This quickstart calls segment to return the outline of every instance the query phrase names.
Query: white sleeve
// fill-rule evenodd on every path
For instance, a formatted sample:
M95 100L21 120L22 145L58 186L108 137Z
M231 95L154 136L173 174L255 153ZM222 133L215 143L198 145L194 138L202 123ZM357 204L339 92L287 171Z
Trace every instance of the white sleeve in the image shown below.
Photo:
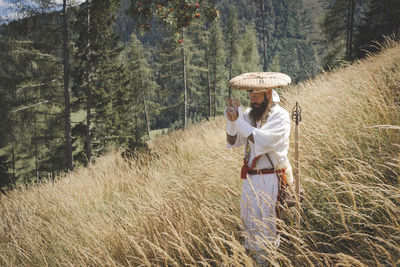
M238 132L247 137L253 133L253 137L255 146L255 152L256 156L271 152L272 151L277 151L279 147L283 145L285 141L289 136L290 132L290 120L288 112L283 110L271 115L266 124L259 129L252 126L244 120L242 115L235 121Z
M227 122L227 126L226 133L229 135L233 136L237 135L235 143L232 145L227 142L227 148L239 147L245 144L246 138L239 132L237 130L236 122L233 122L228 120ZM226 112L227 112L227 108L225 111L225 117L227 117Z
M237 137L235 143L232 145L227 142L227 148L231 148L243 146L245 144L246 140L246 139L242 134L238 133L237 132Z
M256 128L250 125L244 118L244 112L241 106L240 106L238 110L239 115L236 121L234 122L239 133L241 133L246 139Z
M226 132L228 135L235 136L237 133L237 128L235 123L231 121L228 120L227 125Z
M255 152L256 156L271 152L272 151L278 151L283 146L285 146L288 141L290 133L290 120L289 113L284 110L271 115L266 124L261 127L261 129L253 129L253 135L255 146Z
M227 124L226 133L229 135L234 136L238 133L237 132L236 124L228 119L227 116L227 111L228 107L227 106L224 112L224 114L227 120Z

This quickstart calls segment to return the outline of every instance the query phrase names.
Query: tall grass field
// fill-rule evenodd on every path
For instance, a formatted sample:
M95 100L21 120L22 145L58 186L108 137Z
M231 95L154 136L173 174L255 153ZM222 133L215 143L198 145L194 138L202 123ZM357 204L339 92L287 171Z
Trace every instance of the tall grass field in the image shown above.
M253 266L254 262L243 246L243 234L239 212L240 204L242 149L226 149L225 131L226 119L221 117L196 125L185 131L178 131L159 137L150 143L150 151L138 153L126 160L118 150L98 159L95 164L42 184L15 189L0 197L0 266ZM382 53L285 89L281 93L282 104L289 112L298 100L302 108L302 120L299 125L300 137L301 182L305 192L305 199L301 206L301 224L297 227L294 209L286 210L279 222L283 235L279 248L264 246L266 259L273 266L400 266L400 44L389 40ZM290 159L294 162L294 135L292 133Z

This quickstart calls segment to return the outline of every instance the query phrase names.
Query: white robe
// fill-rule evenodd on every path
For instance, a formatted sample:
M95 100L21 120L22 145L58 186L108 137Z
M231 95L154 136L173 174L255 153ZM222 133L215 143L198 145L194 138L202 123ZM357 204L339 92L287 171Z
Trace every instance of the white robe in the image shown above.
M249 141L251 151L249 161L249 167L256 156L262 155L256 165L255 169L273 168L265 154L267 152L274 166L286 161L289 147L290 123L289 113L277 104L272 109L267 121L264 125L260 125L261 121L257 122L257 127L250 126L249 108L244 111L239 106L239 118L234 122L228 122L227 133L231 135L237 134L236 142L232 145L228 144L228 148L241 146L246 144L246 137L253 133L254 143ZM241 197L241 217L244 223L245 237L244 245L247 249L259 251L266 242L275 240L276 236L275 204L277 200L278 192L278 179L276 174L265 174L263 175L248 175L248 179L244 180Z

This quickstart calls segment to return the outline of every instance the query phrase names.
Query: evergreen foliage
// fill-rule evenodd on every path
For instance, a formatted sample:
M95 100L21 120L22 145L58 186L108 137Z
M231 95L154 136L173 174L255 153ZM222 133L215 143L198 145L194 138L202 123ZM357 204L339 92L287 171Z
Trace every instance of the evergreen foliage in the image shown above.
M268 42L267 49L269 52L267 56L268 62L268 69L272 67L276 68L276 62L279 61L280 71L289 75L295 82L303 80L313 76L317 73L316 58L314 49L304 30L307 26L308 21L302 12L303 8L302 4L302 0L296 0L292 1L284 0L285 1L273 2L273 14L275 14L274 27L274 31L271 36L271 41Z
M223 34L221 26L221 21L218 19L212 23L210 27L210 34L208 46L209 46L209 56L210 58L209 62L210 66L210 81L213 92L213 111L214 117L218 114L222 113L222 108L224 105L226 92L226 87L225 82L227 79L226 71L224 63L225 59L225 44L223 38Z
M335 0L325 14L321 25L323 32L326 37L326 44L329 48L329 53L325 56L324 66L337 66L341 61L346 60L363 57L369 52L376 52L381 48L375 43L382 43L385 36L398 36L400 24L399 20L400 14L400 2L395 0L371 1L373 0Z
M8 52L10 49L10 43L5 36L0 35L0 57L3 62L2 67L0 67L0 95L2 96L0 99L0 151L4 152L0 156L0 189L4 186L9 185L12 181L12 177L8 170L12 169L9 166L12 160L12 156L10 157L6 154L10 148L9 144L12 138L10 132L10 126L13 127L10 123L10 114L12 106L12 89L13 87L12 82L13 78L10 68L4 68L4 66L10 64L13 60Z
M0 67L0 92L2 97L0 99L0 148L6 147L10 140L10 136L8 127L10 127L10 113L12 108L14 88L15 88L15 71L11 68L5 66L12 66L14 61L12 57L9 52L11 49L11 43L6 36L0 35L0 57L3 63Z
M10 173L9 174L8 160L6 156L0 156L0 191L2 191L2 188L6 186L11 184L12 180L11 177L12 177Z
M246 43L244 35L248 24L254 23L257 32L256 36L259 41L257 42L258 54L263 55L262 31L263 31L261 8L262 1L264 2L266 49L266 71L274 71L279 70L291 76L295 82L300 81L313 76L318 72L315 49L308 35L310 32L311 22L306 13L303 6L303 0L290 0L276 1L264 0L254 1L237 0L233 2L234 7L241 6L237 11L238 24L236 26L239 32L238 38L244 40L239 50L244 50L243 44ZM234 19L236 15L232 14L231 6L227 9L221 9L223 14L228 13L222 18L227 27L226 33L227 47L227 51L229 51L229 25ZM228 1L222 0L220 4L228 6ZM242 72L243 64L238 72ZM260 64L259 71L263 70ZM259 64L264 63L263 59ZM234 65L239 66L240 64L237 63Z
M180 44L175 41L175 35L174 31L167 27L162 27L159 37L157 40L156 49L154 52L154 63L157 71L156 74L156 81L160 88L158 93L155 97L153 101L159 104L160 108L158 111L158 115L155 119L155 128L178 128L182 127L184 97L183 94L183 76L181 47ZM181 39L182 43L187 41Z
M81 151L77 158L81 162L91 163L92 157L96 157L105 151L110 141L113 142L117 139L114 133L115 127L118 127L118 115L113 108L113 97L117 96L121 98L121 91L125 91L127 83L122 65L116 60L122 49L119 38L110 27L115 20L115 16L119 2L115 0L105 1L97 0L93 0L82 5L77 12L77 18L74 29L79 34L76 43L74 84L73 89L76 98L75 110L86 109L86 125L82 122L75 127L74 132L81 137L85 136L85 140L80 139L80 146L84 144L85 152Z
M226 36L227 46L226 44L227 52L227 63L226 63L229 73L229 80L235 76L241 74L240 53L240 49L239 45L240 37L239 28L238 11L236 6L230 4L228 12L228 17L226 23ZM229 96L231 95L229 92Z
M64 125L58 123L62 118L62 75L62 62L60 56L60 19L53 12L39 17L29 17L19 21L11 22L3 32L4 52L9 64L3 66L1 73L2 79L1 91L6 92L8 109L6 121L8 133L8 145L2 150L8 154L7 161L15 174L16 179L29 181L33 177L40 178L59 171L65 168L65 146L63 142Z
M366 5L366 9L362 14L361 22L357 27L357 32L355 38L355 57L363 57L369 52L377 52L380 48L375 43L382 43L385 36L399 36L400 32L400 1L396 0L387 0L375 1L369 0Z
M200 17L204 17L208 20L211 21L220 15L220 11L215 6L215 0L206 0L202 1L192 0L179 0L175 1L165 0L154 1L148 0L130 0L131 4L129 9L126 12L136 19L136 23L143 29L148 30L153 26L150 23L154 17L158 18L159 20L173 29L178 33L185 27L187 27L195 20Z
M243 64L241 72L255 72L260 71L261 67L260 61L260 57L258 47L258 40L256 34L255 25L251 23L246 26L244 30L243 36L240 40L241 43L240 46L242 50L241 55L242 59L241 60L242 64Z
M208 49L208 42L209 34L205 27L205 22L197 20L192 23L186 30L186 36L184 44L186 57L187 67L188 104L188 115L192 123L200 120L209 116L208 107L209 103L208 98L208 80L207 76L209 73L207 67L206 49Z
M342 60L352 60L353 38L355 16L360 12L360 1L352 0L335 0L331 7L326 13L321 24L322 30L327 39L327 43L331 48L325 59L324 65L328 66L333 66Z
M133 33L130 38L130 43L124 49L120 56L120 59L127 73L127 77L129 82L128 86L117 91L114 104L117 120L121 122L116 124L117 126L115 134L119 139L118 143L127 146L132 150L145 145L145 136L150 137L148 131L153 128L154 120L156 116L155 111L160 107L154 102L148 101L155 98L155 93L158 87L153 78L154 74L148 61L151 56L148 51L145 50L141 42Z

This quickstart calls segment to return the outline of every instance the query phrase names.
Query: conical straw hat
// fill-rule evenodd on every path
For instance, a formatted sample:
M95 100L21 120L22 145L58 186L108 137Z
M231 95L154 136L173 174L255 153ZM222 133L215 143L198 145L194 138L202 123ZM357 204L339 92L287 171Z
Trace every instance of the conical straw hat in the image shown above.
M250 73L245 73L237 76L233 78L228 82L228 86L233 89L246 90L251 90L262 91L269 88L274 88L286 86L291 83L291 78L287 75L282 73L276 72L254 72Z

